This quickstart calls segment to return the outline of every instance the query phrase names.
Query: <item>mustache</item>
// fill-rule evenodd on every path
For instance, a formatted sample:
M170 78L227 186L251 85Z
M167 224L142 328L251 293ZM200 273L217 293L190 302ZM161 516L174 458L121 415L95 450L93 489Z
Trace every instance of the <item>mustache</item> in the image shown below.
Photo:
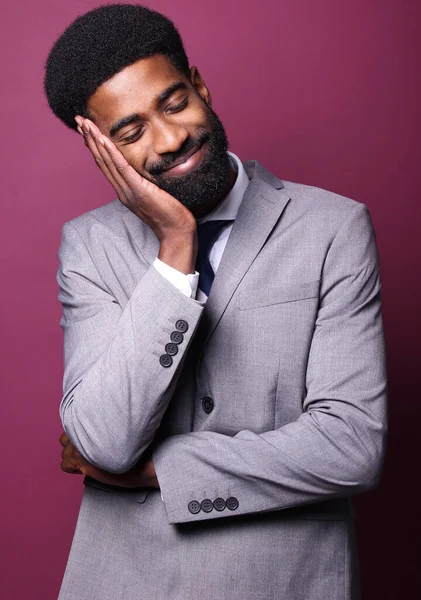
M159 161L152 164L148 169L149 174L155 177L158 176L166 170L172 167L172 166L177 160L186 156L188 152L196 146L201 146L210 140L210 131L201 131L193 138L188 138L177 152L169 153Z

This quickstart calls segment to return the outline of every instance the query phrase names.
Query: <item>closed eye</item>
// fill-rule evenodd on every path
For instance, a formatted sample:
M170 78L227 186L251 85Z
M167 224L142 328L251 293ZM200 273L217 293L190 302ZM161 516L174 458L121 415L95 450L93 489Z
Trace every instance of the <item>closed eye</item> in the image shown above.
M143 132L143 126L140 126L135 129L131 135L125 136L119 140L121 142L125 144L127 144L135 141L140 138Z
M188 97L186 97L179 103L174 105L168 106L165 112L175 113L178 112L182 110L187 106L188 102Z

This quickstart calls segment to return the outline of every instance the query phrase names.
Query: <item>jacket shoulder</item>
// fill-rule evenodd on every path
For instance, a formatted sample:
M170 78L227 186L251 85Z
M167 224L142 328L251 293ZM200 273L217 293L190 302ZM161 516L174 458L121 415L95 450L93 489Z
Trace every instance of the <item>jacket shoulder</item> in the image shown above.
M92 210L86 212L66 222L63 226L71 226L80 232L90 228L96 224L101 224L112 229L120 222L124 221L124 214L130 211L117 199Z
M281 191L289 200L284 222L300 222L305 224L308 232L316 230L318 235L333 239L346 223L352 222L356 219L359 223L359 227L365 227L364 223L371 227L371 216L366 205L350 198L321 188L286 181L282 181L284 186Z
M150 232L147 225L117 199L83 214L65 223L63 227L63 231L76 230L80 237L88 244L97 243L104 244L106 239L113 240L119 238L126 243L134 244L134 239L141 248L150 236Z
M359 207L365 206L360 202L322 188L282 180L283 186L283 192L287 194L295 205L303 210L320 213L327 212L331 215L336 214L339 216L345 216Z

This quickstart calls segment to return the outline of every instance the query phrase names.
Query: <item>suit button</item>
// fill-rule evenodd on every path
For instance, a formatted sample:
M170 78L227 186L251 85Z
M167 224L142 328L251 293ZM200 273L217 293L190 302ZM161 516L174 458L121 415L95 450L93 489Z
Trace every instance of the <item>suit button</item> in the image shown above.
M159 360L161 365L166 368L170 367L173 363L173 359L167 354L165 354L161 356Z
M191 512L189 513L195 514L199 513L201 509L201 506L199 502L194 500L195 501L191 501L188 505L188 510Z
M210 397L205 397L203 398L202 399L202 406L204 411L208 414L210 414L213 410L214 406L214 402L212 398Z
M226 504L227 508L232 511L236 510L238 508L239 504L238 500L234 497L231 497L227 499Z
M173 343L169 343L165 345L165 350L168 355L173 356L177 354L178 352L178 348L177 344Z
M201 509L206 513L208 513L212 511L213 509L213 504L211 500L210 499L206 499L202 501L201 505Z
M176 344L180 344L183 342L184 338L183 334L178 331L173 331L170 336L171 341Z
M187 332L188 328L188 323L184 320L178 320L175 325L176 330L182 333L183 333Z
M220 512L224 510L226 506L225 500L224 499L219 497L220 498L215 499L213 503L214 509Z

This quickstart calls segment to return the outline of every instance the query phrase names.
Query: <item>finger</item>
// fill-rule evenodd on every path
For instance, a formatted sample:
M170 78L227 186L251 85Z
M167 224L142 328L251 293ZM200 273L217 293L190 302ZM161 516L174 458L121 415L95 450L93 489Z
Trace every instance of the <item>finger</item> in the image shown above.
M75 465L63 462L61 464L61 469L65 472L71 474L82 474L81 470Z
M71 444L70 444L66 446L62 450L61 454L61 458L64 460L70 460L73 458L78 458L78 455L77 450L75 453Z
M83 135L83 130L82 132L81 126L80 128L78 125L77 130L82 136L85 146L88 147L87 143Z
M88 476L93 478L104 483L108 482L104 480L107 478L103 476L105 472L101 471L92 465L90 464L82 464L84 465L80 465L80 471L84 476Z
M123 175L123 170L128 168L133 170L133 169L113 143L105 136L102 133L95 124L88 120L84 120L89 128L91 136L95 143L98 153L109 171L116 182L126 195L129 191L128 187ZM111 147L114 151L112 155L110 151Z
M83 458L79 455L68 454L68 451L65 449L62 454L62 461L60 466L63 471L70 473L77 472L81 472L81 468L84 464Z
M78 114L75 118L75 120L77 124L77 130L82 136L83 137L82 125L83 119ZM84 141L85 145L87 145L85 139Z
M129 188L134 184L139 185L139 181L144 179L128 162L120 151L110 139L105 136L101 136L100 140L114 166L115 171Z
M93 136L100 156L115 181L124 194L124 197L126 197L130 194L130 190L121 172L117 167L113 159L110 154L106 144L107 140L110 144L111 143L108 139L103 136L97 137ZM122 159L128 164L125 160L120 153Z
M68 446L65 446L62 451L61 453L61 457L62 459L66 459L71 455L71 451Z
M71 453L65 448L62 453L61 469L66 472L70 472L72 471L79 470L83 463L80 456L74 455Z
M94 476L95 474L95 470L92 466L88 465L82 465L81 464L80 469L81 474L95 478Z
M61 453L61 455L62 459L75 460L81 461L85 460L76 448L70 441L63 449Z
M104 149L102 145L96 142L94 135L92 134L91 123L84 119L82 127L82 132L85 142L93 157L97 165L101 170L105 177L114 188L119 196L124 193L110 171L107 165L110 161L106 154L104 155Z
M120 485L119 476L106 472L97 468L92 465L82 465L80 469L81 474L91 477L96 480L103 483L110 485Z
M70 439L64 431L60 436L59 440L61 445L64 446L68 445L70 442L71 444Z

